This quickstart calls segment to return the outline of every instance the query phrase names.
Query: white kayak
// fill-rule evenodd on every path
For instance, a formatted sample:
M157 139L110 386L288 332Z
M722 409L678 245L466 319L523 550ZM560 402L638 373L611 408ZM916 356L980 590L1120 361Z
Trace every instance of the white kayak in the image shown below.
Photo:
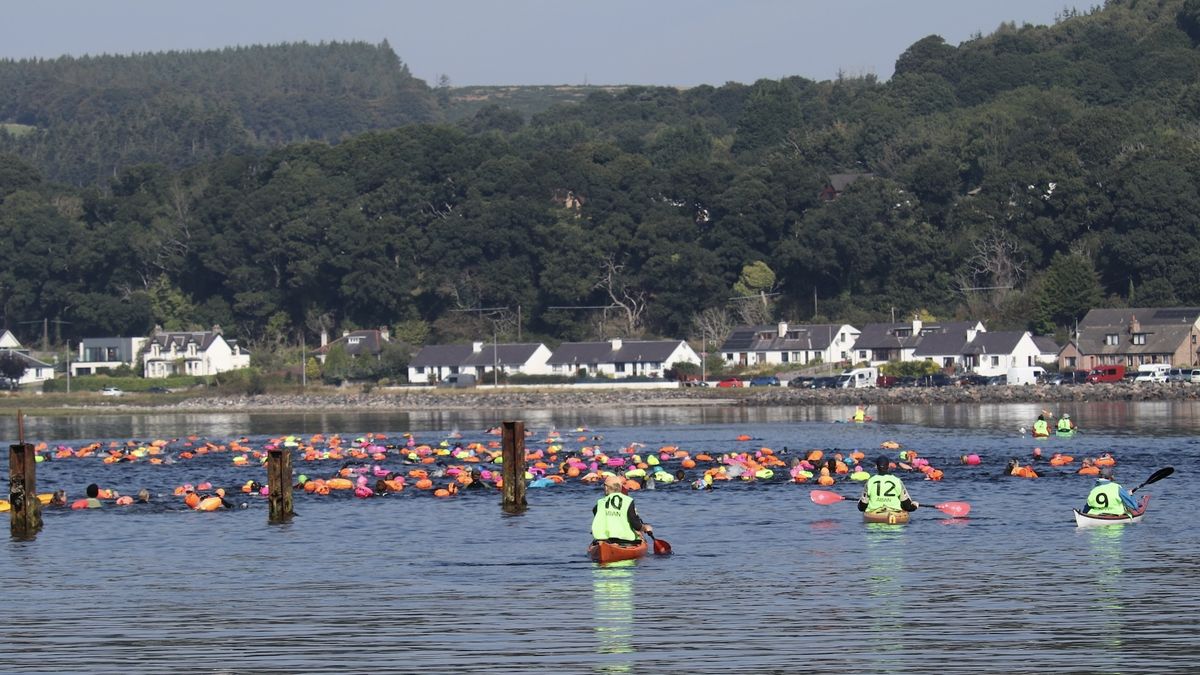
M1136 524L1142 520L1146 511L1150 495L1143 495L1137 511L1123 515L1098 515L1086 514L1074 509L1077 527L1090 527L1125 524Z

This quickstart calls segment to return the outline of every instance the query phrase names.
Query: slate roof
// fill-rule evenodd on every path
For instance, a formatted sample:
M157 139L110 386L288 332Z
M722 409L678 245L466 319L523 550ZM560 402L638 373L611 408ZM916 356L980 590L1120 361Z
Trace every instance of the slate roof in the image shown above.
M965 332L949 332L945 333L935 333L927 335L921 338L913 353L913 357L956 355L963 354L967 344Z
M993 332L979 332L972 341L965 346L963 354L979 355L986 354L1012 354L1026 333L1022 331L997 331Z
M472 354L472 344L454 344L450 345L426 345L409 361L409 367L422 367L455 366L461 365L464 360Z
M1074 341L1081 354L1100 355L1174 354L1183 342L1190 339L1192 323L1174 324L1142 325L1142 332L1146 334L1146 344L1133 344L1126 326L1121 325L1105 326L1091 326L1086 330L1081 326L1079 335ZM1118 345L1105 344L1106 335L1113 333L1118 334Z
M870 178L874 174L866 173L844 173L842 174L832 174L828 176L829 186L839 193L844 191L850 185L862 178Z
M160 332L151 336L143 347L142 353L150 354L152 345L158 344L163 355L168 354L173 343L178 352L185 352L188 344L195 342L200 353L206 351L221 333L210 331L200 332ZM232 348L237 344L235 340L225 340ZM241 353L248 354L248 350L240 349Z
M493 348L493 344L487 342L479 352L470 352L460 365L465 366L491 366L495 364L506 366L521 366L527 363L541 345L540 343L505 344L501 343Z
M1052 336L1033 336L1032 339L1042 354L1058 354L1060 347L1056 342Z
M554 351L548 361L548 365L564 365L580 363L664 363L680 345L681 340L661 340L659 341L623 341L620 349L614 351L612 341L596 342L571 342L563 343Z
M23 361L27 368L50 368L51 365L35 358L21 351L7 347L0 349L0 354L10 354Z
M1173 307L1169 308L1133 308L1111 309L1091 309L1080 322L1078 327L1082 331L1085 327L1102 326L1127 326L1135 316L1141 325L1194 324L1200 316L1200 308L1188 307Z
M912 329L912 322L898 323L874 323L865 325L854 344L854 349L888 349L913 348L920 344L922 337L942 333L955 334L961 336L964 342L968 330L973 329L978 325L978 321L959 321L955 322L929 323L923 325L919 335L912 335L901 337L894 335L897 330Z
M721 347L721 351L813 351L827 349L844 324L793 325L789 323L785 337L779 338L777 324L754 326L740 326L734 329Z

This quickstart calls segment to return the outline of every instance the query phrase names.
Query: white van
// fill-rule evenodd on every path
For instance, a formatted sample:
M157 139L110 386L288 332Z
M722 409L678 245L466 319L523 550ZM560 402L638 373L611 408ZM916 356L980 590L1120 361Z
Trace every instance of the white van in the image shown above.
M467 373L448 374L437 386L441 388L471 388L477 386L477 379L476 375Z
M868 367L842 371L843 373L839 375L835 385L836 388L858 388L875 387L877 383L878 373L878 369L873 367Z
M1009 369L1007 373L1007 385L1030 385L1038 383L1045 373L1044 369L1040 367L1035 366L1033 367L1014 367Z
M1168 381L1168 375L1171 369L1170 364L1143 364L1138 367L1138 373L1134 381L1137 382L1147 382L1164 383Z

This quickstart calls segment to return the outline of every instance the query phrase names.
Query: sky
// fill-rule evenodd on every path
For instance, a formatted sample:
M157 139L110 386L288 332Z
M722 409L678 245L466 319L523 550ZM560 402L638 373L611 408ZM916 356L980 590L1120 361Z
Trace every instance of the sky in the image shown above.
M934 33L956 46L976 33L989 34L1005 21L1048 25L1069 2L1043 0L403 0L6 0L0 27L0 58L50 58L66 55L212 49L238 45L357 40L378 43L386 39L413 74L433 85L445 74L452 85L623 84L686 86L798 76L818 80L872 74L887 80L898 56L913 42Z

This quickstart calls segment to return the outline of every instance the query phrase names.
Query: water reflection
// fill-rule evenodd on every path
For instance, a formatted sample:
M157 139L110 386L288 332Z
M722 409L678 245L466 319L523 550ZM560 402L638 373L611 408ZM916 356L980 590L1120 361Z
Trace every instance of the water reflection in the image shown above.
M632 670L634 607L634 559L599 565L593 567L594 630L597 638L597 653L600 657L595 667L596 672L611 673L624 673Z
M1093 619L1093 625L1089 627L1101 636L1100 643L1106 647L1105 654L1117 655L1124 645L1122 638L1122 613L1126 610L1122 598L1123 549L1122 545L1126 524L1081 529L1080 534L1088 538L1092 571L1090 580L1093 585L1094 592L1089 599L1092 610L1088 613ZM1119 669L1116 661L1110 661L1107 665L1115 672Z

